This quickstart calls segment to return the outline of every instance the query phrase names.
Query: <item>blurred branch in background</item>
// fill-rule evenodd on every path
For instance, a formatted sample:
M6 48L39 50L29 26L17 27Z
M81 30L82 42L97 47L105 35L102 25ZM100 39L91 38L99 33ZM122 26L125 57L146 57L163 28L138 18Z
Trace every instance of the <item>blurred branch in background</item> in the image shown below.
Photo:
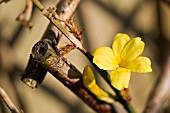
M26 0L26 5L24 11L15 19L18 21L19 21L24 25L30 29L33 27L33 22L31 21L32 9L33 7L32 0Z
M161 0L163 1L168 5L170 6L170 0Z
M156 83L151 93L150 98L148 98L148 102L146 108L144 112L147 113L155 113L162 112L161 109L167 103L170 98L170 39L164 31L163 29L165 29L164 20L164 16L167 16L167 14L162 10L161 1L157 0L157 14L159 30L158 43L160 54L160 65L161 71Z
M1 85L0 87L0 94L1 98L6 104L12 113L21 113L15 106L7 94L4 90L5 89L2 89Z
M9 2L10 1L12 0L1 0L0 3L0 4L4 2L5 3Z
M152 36L151 33L147 32L149 33L145 33L139 29L138 28L137 26L133 24L133 18L136 16L140 9L144 4L144 3L149 2L151 1L143 0L139 0L139 1L135 6L132 11L125 15L120 13L119 10L118 11L115 7L114 9L114 3L112 7L111 5L110 7L105 4L99 0L100 1L95 0L97 1L92 1L95 3L100 6L103 10L105 10L109 13L110 13L111 16L118 18L118 20L122 22L123 26L122 30L121 31L126 33L128 29L132 30L133 31L139 35L139 37L140 35L142 39L143 38L144 42L146 39L146 38L147 35ZM146 36L144 37L143 37L142 36Z

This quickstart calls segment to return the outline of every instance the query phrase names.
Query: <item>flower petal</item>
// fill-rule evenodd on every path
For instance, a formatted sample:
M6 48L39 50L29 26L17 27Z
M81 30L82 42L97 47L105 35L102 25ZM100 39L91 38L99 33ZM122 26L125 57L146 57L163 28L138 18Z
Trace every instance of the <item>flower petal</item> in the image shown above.
M84 86L94 94L97 96L101 95L101 91L99 87L96 83L94 75L90 67L91 66L87 66L84 68L83 75L83 82Z
M109 95L106 91L102 90L96 83L93 72L92 71L90 67L91 66L87 66L84 68L83 75L83 83L86 88L91 92L99 99L108 103L113 103L114 101Z
M98 85L96 84L91 84L90 86L86 87L86 88L96 96L99 97L101 97L102 93L101 91L102 91Z
M114 56L113 57L113 52L111 48L109 47L102 46L104 47L100 47L94 50L96 51L93 52L93 56L101 55L102 56L107 56L108 53L109 57L113 58Z
M137 57L137 58L130 62L126 65L126 68L129 69L133 72L137 72L141 73L150 72L152 71L151 66L151 62L149 58L145 57Z
M137 57L143 52L144 48L144 42L140 40L142 39L138 37L139 38L134 38L130 40L127 44L127 46L126 44L122 52L121 57L123 60L123 61L127 63L128 62L133 60Z
M114 40L112 46L113 51L114 55L116 58L120 58L120 55L125 45L130 39L128 35L127 34L123 34L119 33L114 37Z
M113 57L113 52L111 48L107 47L100 47L96 49L93 54L94 58L93 59L93 63L95 63L100 69L109 70L114 70L116 68L117 64L117 63L114 56Z
M119 90L121 90L125 88L128 88L130 77L130 70L123 68L119 68L116 70L111 72L110 74L110 78L112 86Z
M90 67L91 66L86 66L83 71L83 82L85 86L87 86L93 82L96 83L95 78L93 72Z
M102 90L101 91L101 96L98 97L99 99L108 103L113 103L114 101L115 100L111 97L110 96L106 91Z

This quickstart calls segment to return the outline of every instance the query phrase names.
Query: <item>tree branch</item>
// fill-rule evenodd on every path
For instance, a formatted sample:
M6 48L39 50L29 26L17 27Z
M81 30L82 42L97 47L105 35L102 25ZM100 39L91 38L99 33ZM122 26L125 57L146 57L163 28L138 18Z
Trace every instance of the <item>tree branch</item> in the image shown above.
M15 106L10 99L7 94L1 87L0 85L0 96L5 103L8 107L12 113L21 113Z
M41 67L38 63L34 61L32 57L30 55L29 61L28 63L25 71L21 78L25 84L26 83L29 86L33 88L35 88L38 84L36 83L41 83L47 72L44 68ZM57 9L57 14L59 14L60 18L64 20L70 19L74 12L80 1L81 0L74 0L70 2L67 0L61 0L57 6L56 6L58 10ZM48 40L48 41L52 46L52 40L54 40L54 38L57 42L58 43L60 39L59 30L51 23L50 23L47 28L42 38L42 40L44 39Z
M36 43L33 48L32 51L32 55L34 59L35 59L47 70L56 78L61 82L74 93L86 103L93 109L97 112L100 113L116 113L116 111L113 106L113 105L99 100L91 93L84 87L83 82L81 77L82 77L81 73L72 65L71 65L65 60L58 54L56 54L55 50L45 41L41 41L37 43Z

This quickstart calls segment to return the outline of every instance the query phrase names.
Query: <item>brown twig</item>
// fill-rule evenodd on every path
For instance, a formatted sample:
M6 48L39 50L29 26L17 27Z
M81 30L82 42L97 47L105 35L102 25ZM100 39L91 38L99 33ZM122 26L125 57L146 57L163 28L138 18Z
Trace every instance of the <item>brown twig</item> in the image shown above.
M12 113L21 113L15 106L12 102L8 95L7 94L4 90L5 89L2 89L1 85L0 87L0 95L2 99L6 104Z
M113 106L113 105L99 100L84 87L83 82L81 78L82 75L81 74L76 68L71 65L65 60L62 59L59 54L56 54L56 53L50 45L45 41L41 41L34 45L34 46L32 50L32 56L47 70L56 78L72 91L74 93L86 103L93 109L99 113L116 113L116 111Z
M24 11L20 14L19 15L16 19L18 21L19 21L24 25L30 29L33 27L33 22L31 21L32 9L33 5L32 0L26 0L26 5Z
M41 67L38 63L33 60L31 56L30 55L29 62L27 65L27 66L26 70L22 76L22 79L25 83L33 88L36 87L38 82L40 83L43 81L43 77L44 78L47 71ZM56 5L57 9L57 12L59 15L61 19L65 20L70 19L74 12L80 1L81 0L74 0L70 2L67 0L61 0L57 6ZM47 28L41 40L46 39L50 44L51 46L52 44L52 40L56 39L56 43L58 43L60 39L61 35L61 32L59 36L59 30L51 23L50 23ZM41 78L40 82L39 82L38 78L39 79Z
M30 58L27 66L23 74L22 73L22 77L21 80L25 83L32 88L36 88L38 84L41 84L44 79L47 72L43 67L38 64L40 63L35 62L31 55L30 54Z
M10 1L12 0L1 0L0 3L0 4L4 2L5 3L9 2Z
M84 49L82 43L71 33L67 30L66 29L62 24L63 20L61 19L60 18L55 12L55 8L53 6L52 8L50 7L47 9L42 8L45 7L38 1L40 0L33 0L33 2L38 9L42 12L42 14L50 20L50 22L52 22L63 34L64 35L78 48L82 49L82 50Z
M149 98L149 102L148 100L147 106L144 112L145 113L156 113L160 110L160 106L161 108L163 104L169 97L169 93L170 83L170 55L167 59L167 63L162 67L162 70L160 74L156 84L150 96L152 98Z
M69 20L72 16L73 15L75 10L80 2L80 0L72 0L71 2L68 0L61 0L57 6L56 11L60 18L64 21ZM62 34L52 23L50 23L42 39L47 38L49 38L49 35L53 33L52 32L56 35L55 36L53 39L57 38L56 42L57 41L58 43Z

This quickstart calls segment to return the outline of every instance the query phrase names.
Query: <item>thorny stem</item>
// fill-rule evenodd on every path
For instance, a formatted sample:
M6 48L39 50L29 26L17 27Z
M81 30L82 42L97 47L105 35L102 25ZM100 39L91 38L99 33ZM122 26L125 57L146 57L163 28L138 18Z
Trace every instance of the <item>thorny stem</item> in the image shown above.
M21 113L15 106L10 99L7 94L4 90L4 89L1 88L1 85L0 87L0 96L6 104L12 113Z
M79 40L71 33L60 23L60 19L55 18L56 16L55 17L51 17L45 14L44 16L45 16L61 31L74 45L75 43L75 45L78 49L79 50L83 53L85 54L85 55L90 61L94 66L96 64L93 64L92 60L93 56L87 51ZM135 113L135 112L132 106L125 101L121 95L119 91L112 86L108 77L108 73L105 71L100 69L96 66L95 66L97 70L104 79L110 86L115 92L117 96L119 101L129 113ZM38 9L42 12L43 12L44 6L42 10L41 6L42 7L43 6L38 0L33 0L34 3Z

